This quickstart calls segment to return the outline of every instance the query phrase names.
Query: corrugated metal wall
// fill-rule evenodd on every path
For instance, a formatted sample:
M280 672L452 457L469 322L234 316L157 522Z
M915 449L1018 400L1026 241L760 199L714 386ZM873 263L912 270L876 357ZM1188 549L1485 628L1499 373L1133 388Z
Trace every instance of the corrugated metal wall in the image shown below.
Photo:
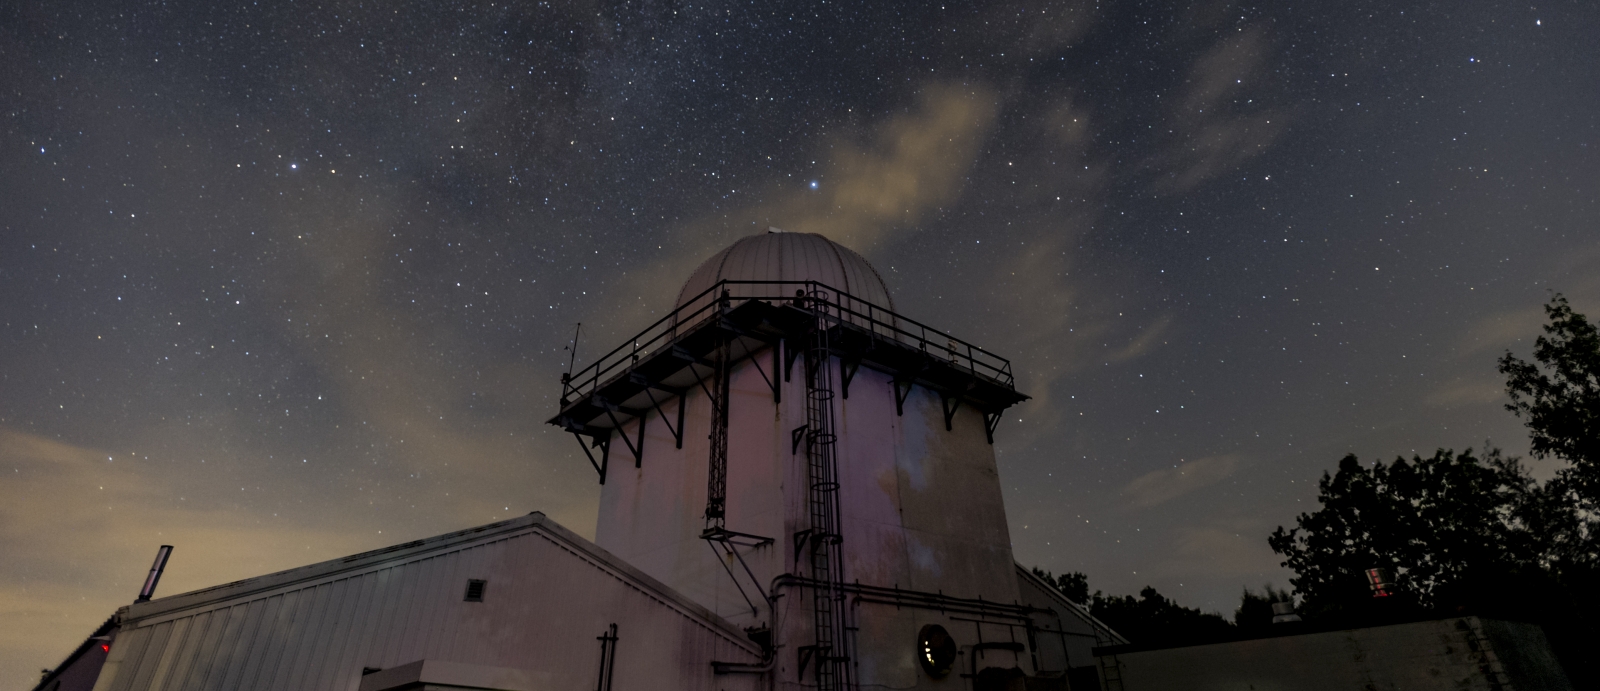
M579 688L594 684L601 651L596 637L613 621L619 625L615 688L739 688L755 678L711 678L711 660L754 662L756 657L678 603L667 601L629 574L597 559L569 540L536 528L474 544L457 545L264 591L125 622L98 691L228 689L356 690L364 667L389 668L422 658L547 672L551 688ZM466 583L473 578L488 580L484 602L464 602Z

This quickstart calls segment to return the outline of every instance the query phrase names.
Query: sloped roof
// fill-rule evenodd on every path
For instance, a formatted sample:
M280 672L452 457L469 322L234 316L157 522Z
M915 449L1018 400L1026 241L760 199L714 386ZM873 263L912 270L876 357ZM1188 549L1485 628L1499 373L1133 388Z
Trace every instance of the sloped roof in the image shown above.
M633 640L671 640L672 646L631 647L625 676L669 670L681 688L699 688L711 683L713 660L753 663L761 658L760 648L731 623L539 513L125 607L118 611L120 629L96 688L104 691L216 689L343 690L358 684L364 668L386 669L418 660L440 660L479 666L526 668L567 687L591 675L596 633L618 622ZM485 585L481 598L463 597L480 578Z
M1019 579L1026 581L1048 597L1060 608L1073 614L1096 631L1096 636L1106 638L1118 644L1127 644L1127 639L1093 616L1086 605L1071 601L1058 590L1035 575L1027 568L1018 563L1016 569Z
M117 617L124 626L156 620L180 611L278 590L287 590L302 584L349 572L366 571L389 564L411 560L430 553L459 549L472 543L487 542L512 534L534 530L549 534L574 551L624 576L659 599L708 626L715 628L735 642L759 654L759 648L749 641L740 629L703 606L672 589L595 544L572 532L538 511L520 517L269 574L126 606L118 610Z

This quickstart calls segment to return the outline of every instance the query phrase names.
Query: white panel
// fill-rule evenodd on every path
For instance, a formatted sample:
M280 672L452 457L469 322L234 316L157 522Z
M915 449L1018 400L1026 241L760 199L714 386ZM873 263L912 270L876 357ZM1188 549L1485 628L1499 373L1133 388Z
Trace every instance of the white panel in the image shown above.
M237 680L227 683L227 688L249 689L258 687L262 667L266 667L274 655L273 647L278 644L277 630L278 614L283 607L283 595L266 598L266 604L256 618L256 623L249 647L245 652L246 660L240 667Z
M126 647L117 671L122 674L117 683L111 687L112 691L126 691L131 685L150 640L151 629L137 629L118 636L118 640L113 641L114 645ZM112 661L108 657L107 666Z
M369 573L359 576L356 598L359 602L351 619L351 629L362 633L350 643L346 659L347 663L356 673L354 686L359 686L360 669L367 667L378 667L371 652L372 641L374 637L375 623L381 607L377 600L377 579L374 574Z
M268 656L269 663L265 665L257 688L263 691L287 688L287 682L293 671L293 661L298 650L298 628L309 613L310 605L309 599L313 592L308 589L286 592L284 596L284 602L279 619L276 653Z
M334 688L334 680L349 670L341 657L352 634L351 623L355 608L359 604L360 584L355 578L345 578L335 583L330 612L333 618L328 625L329 638L312 669L312 678L316 682L303 688L328 691Z
M206 688L222 688L233 689L238 687L238 680L251 660L252 646L256 631L260 628L267 604L264 599L257 599L233 609L239 610L240 620L235 631L221 643L218 658L214 664L210 683L206 684Z

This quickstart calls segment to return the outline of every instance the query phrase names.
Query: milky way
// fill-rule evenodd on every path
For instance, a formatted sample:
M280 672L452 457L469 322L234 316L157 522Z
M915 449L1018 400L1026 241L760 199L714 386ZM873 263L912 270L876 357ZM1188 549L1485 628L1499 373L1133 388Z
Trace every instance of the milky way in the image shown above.
M1035 397L1000 423L996 444L1017 557L1025 564L1088 573L1092 588L1127 594L1149 583L1184 604L1231 613L1241 587L1288 583L1264 537L1314 504L1316 479L1348 451L1369 459L1492 443L1523 454L1526 435L1508 412L1493 360L1507 348L1526 354L1551 290L1600 315L1597 142L1600 10L1581 1L1534 7L1501 4L1017 2L953 5L914 3L27 3L0 10L0 607L0 688L26 688L118 607L132 599L158 544L177 545L161 592L171 594L539 510L587 535L596 516L596 481L572 439L548 428L575 323L585 324L578 363L659 318L696 262L740 236L772 226L825 234L865 254L885 276L900 311L1011 358L1022 391Z

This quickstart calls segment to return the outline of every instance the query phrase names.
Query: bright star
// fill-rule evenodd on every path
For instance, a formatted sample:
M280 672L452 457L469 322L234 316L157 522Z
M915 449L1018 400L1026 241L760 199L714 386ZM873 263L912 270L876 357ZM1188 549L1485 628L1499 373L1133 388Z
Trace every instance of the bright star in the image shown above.
M819 181L813 180L809 182L809 187L812 189L818 189L819 185Z
M298 166L297 163L291 163L290 166L291 170L296 170Z

